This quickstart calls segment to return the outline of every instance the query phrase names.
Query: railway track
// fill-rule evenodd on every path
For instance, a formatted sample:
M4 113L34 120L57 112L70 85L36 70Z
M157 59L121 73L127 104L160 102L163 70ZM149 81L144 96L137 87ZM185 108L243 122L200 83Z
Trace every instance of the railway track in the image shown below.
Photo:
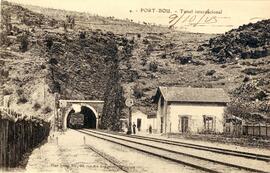
M124 166L118 161L114 158L113 158L105 153L101 151L98 150L92 146L88 145L86 145L86 149L87 148L91 150L97 154L101 157L108 161L109 162L120 170L124 172L128 172L128 168Z
M262 172L266 173L269 170L253 168L255 167L244 166L240 164L227 162L216 159L211 159L213 158L199 156L193 153L193 154L184 151L184 152L178 149L175 149L175 147L179 147L175 143L171 144L167 140L165 144L160 141L154 141L154 139L148 139L148 137L143 137L137 136L137 138L124 135L107 133L85 129L83 130L78 130L79 132L102 139L108 141L124 146L149 154L160 157L167 160L192 167L199 170L207 172L213 172L217 173L224 172ZM213 153L213 151L206 151L206 147L203 151L205 152L209 152ZM201 149L192 148L188 148L194 150L199 150ZM214 153L220 155L225 153ZM266 164L268 162L262 161Z
M141 139L151 141L157 142L165 144L170 144L170 145L183 147L190 148L194 149L207 151L217 153L224 154L228 155L241 157L251 159L263 161L270 162L270 156L261 154L246 152L240 151L227 149L215 147L206 146L202 145L193 144L184 142L169 140L156 138L154 137L150 137L135 135L130 135L122 134L114 132L110 132L110 134L118 135L120 136L124 136L137 139Z

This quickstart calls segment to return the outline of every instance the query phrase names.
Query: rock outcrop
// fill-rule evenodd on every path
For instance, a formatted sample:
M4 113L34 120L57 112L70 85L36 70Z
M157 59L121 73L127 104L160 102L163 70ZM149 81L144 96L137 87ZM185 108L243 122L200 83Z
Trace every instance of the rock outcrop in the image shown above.
M238 59L255 59L265 57L270 55L270 19L266 20L263 20L259 22L255 23L251 23L246 25L241 26L226 33L209 40L208 48L209 47L211 52L214 54L215 58L214 60L221 63L228 62Z

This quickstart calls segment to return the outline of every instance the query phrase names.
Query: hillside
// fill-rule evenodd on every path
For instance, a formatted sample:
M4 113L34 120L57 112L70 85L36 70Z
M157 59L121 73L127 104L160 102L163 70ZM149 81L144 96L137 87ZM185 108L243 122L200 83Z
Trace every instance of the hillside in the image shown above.
M127 20L119 20L112 17L105 18L84 13L73 12L29 6L21 6L3 2L2 7L3 19L1 37L1 81L3 95L10 95L12 99L11 105L18 106L26 112L34 113L38 112L46 117L50 116L50 110L53 106L54 93L59 93L60 97L66 99L99 99L105 101L104 115L116 124L119 117L128 115L123 101L128 97L132 97L135 101L134 110L140 110L148 114L154 114L156 109L152 102L152 98L158 86L220 87L225 89L233 100L229 107L229 112L243 117L250 112L258 112L270 117L269 112L270 75L269 42L269 26L269 20L256 24L250 24L228 32L222 35L187 33L171 30L163 27L137 24Z
M18 109L18 111L34 115L39 114L47 118L51 116L54 106L54 94L58 92L60 99L93 99L104 100L104 93L108 90L115 91L107 86L117 87L117 79L111 76L117 75L118 62L120 58L129 56L128 49L129 41L123 37L117 36L111 32L103 32L99 30L89 31L79 31L68 23L64 27L65 21L57 20L28 10L17 5L12 5L5 2L2 9L3 13L3 32L1 33L2 39L1 54L3 65L1 69L3 89L3 95L10 95L11 107ZM117 50L120 44L123 48L121 52ZM106 98L115 97L116 92Z
M209 47L211 48L211 52L216 56L215 60L220 63L224 62L228 62L237 59L256 59L268 56L270 49L270 19L264 20L258 22L254 24L251 23L232 30L220 36L209 40Z

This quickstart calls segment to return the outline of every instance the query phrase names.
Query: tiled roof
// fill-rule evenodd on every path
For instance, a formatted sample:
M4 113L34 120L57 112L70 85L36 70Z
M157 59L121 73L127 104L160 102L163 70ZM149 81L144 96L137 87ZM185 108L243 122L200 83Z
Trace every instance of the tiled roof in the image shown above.
M199 102L204 103L202 102L211 103L226 103L230 101L230 100L228 96L222 88L197 88L185 87L187 88L179 87L159 87L157 93L162 94L164 98L166 101L183 102Z

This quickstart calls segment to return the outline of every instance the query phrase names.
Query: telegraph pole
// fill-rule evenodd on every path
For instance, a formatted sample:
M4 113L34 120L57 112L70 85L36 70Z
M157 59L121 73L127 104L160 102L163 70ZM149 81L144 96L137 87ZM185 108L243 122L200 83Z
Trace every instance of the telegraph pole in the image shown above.
M130 98L128 98L125 102L126 105L129 109L128 126L128 129L127 134L131 134L132 132L132 126L131 128L132 124L132 121L131 123L132 119L132 107L134 103L132 99Z

